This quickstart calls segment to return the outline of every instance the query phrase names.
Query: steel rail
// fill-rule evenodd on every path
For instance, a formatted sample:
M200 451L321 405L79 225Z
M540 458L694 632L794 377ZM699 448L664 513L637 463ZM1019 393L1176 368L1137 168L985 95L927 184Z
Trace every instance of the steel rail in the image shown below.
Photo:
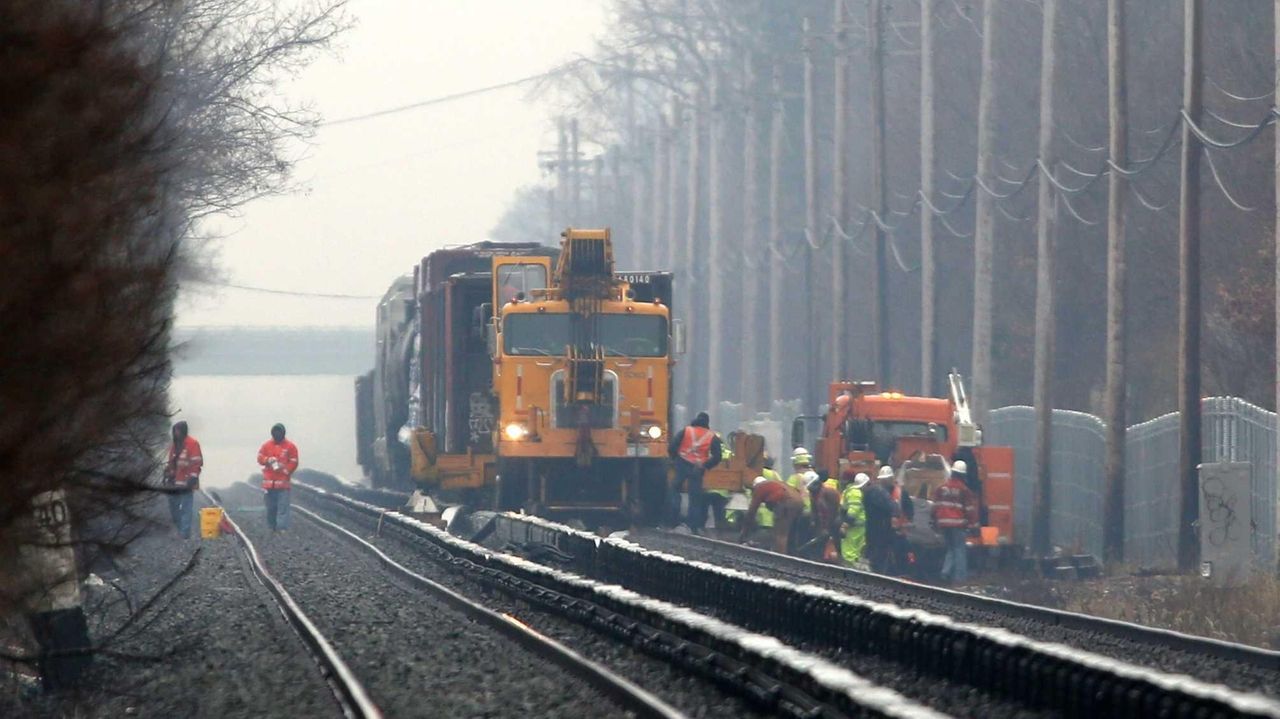
M653 533L665 540L726 555L763 568L842 583L870 585L970 609L1015 616L1062 628L1108 634L1130 640L1149 643L1184 652L1205 655L1280 672L1280 652L1263 648L1111 619L922 584L870 572L828 564L711 538L658 530Z
M948 677L1037 707L1146 715L1160 707L1171 716L1251 716L1280 717L1280 703L1268 697L1099 655L1092 651L1034 639L1003 629L954 619L938 613L869 600L828 588L761 576L644 547L626 540L600 537L538 518L507 513L498 516L498 536L520 544L519 526L526 542L549 543L569 553L580 552L579 564L591 565L593 577L669 601L701 606L710 603L742 626L764 628L840 650L853 648L907 664L927 673Z
M301 506L294 506L297 512L375 557L385 567L397 576L424 590L441 601L525 648L538 657L548 659L618 703L620 707L640 717L652 719L681 719L686 715L646 690L555 640L534 630L514 618L496 612L400 564L376 546L345 528Z
M223 509L223 516L230 526L255 576L273 598L278 609L299 637L320 669L344 715L350 719L381 719L383 714L354 673L330 643L280 583L270 574L257 549L226 510L201 489L207 501Z
M787 715L801 717L870 716L921 719L938 719L944 715L817 656L703 614L612 584L606 584L482 547L407 516L386 512L383 508L295 481L294 488L372 524L383 519L382 527L426 548L432 560L448 562L480 583L558 613L570 620L624 641L721 686L732 688L738 695Z

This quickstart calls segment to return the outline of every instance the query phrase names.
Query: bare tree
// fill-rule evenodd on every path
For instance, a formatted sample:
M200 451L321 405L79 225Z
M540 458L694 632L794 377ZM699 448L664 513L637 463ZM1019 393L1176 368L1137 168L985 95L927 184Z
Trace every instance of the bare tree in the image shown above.
M0 578L32 577L20 561L32 541L28 522L34 497L61 491L74 522L73 543L86 554L119 551L144 529L142 504L150 497L158 452L166 437L171 315L177 285L198 270L198 220L283 188L290 168L288 142L308 135L316 120L302 109L281 105L270 84L280 73L296 70L315 49L328 43L342 27L341 1L283 11L268 1L196 0L174 3L109 0L90 4L41 0L17 0L0 5L0 46L9 58L0 63L0 158L0 225L6 229L0 255L13 271L0 289L0 536ZM19 612L58 578L41 575L34 581L0 581L0 613Z

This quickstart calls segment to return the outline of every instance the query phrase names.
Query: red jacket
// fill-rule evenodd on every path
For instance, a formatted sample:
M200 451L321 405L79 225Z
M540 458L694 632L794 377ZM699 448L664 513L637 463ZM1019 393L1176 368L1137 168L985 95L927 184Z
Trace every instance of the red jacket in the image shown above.
M169 446L166 473L166 479L176 487L192 489L198 486L203 464L202 453L199 443L192 436L187 436L180 451L175 452L175 445L171 442Z
M826 533L834 536L838 533L838 529L841 516L839 511L840 501L840 494L832 487L822 484L816 492L811 492L812 499L811 503L816 531L820 533Z
M280 489L290 489L290 477L297 469L299 462L299 455L297 447L287 439L277 444L273 439L264 443L261 447L258 454L258 463L263 466L263 480L262 487L267 490ZM271 463L274 458L278 468L272 468Z
M977 525L977 503L973 494L961 479L951 476L944 484L935 489L932 496L933 506L933 518L937 527L941 529L968 528Z

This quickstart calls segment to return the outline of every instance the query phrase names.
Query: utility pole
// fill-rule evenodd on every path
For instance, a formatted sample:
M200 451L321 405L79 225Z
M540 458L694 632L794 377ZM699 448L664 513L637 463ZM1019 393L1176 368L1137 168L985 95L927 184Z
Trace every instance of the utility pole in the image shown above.
M682 261L688 275L686 296L687 300L686 321L689 336L695 339L691 356L690 379L684 395L690 403L690 411L705 407L706 370L703 355L708 329L705 325L707 318L702 313L702 293L699 288L705 288L705 278L699 275L706 264L699 261L699 255L706 255L699 251L700 228L701 150L701 131L707 115L707 100L703 90L698 87L695 107L689 127L689 144L687 162L685 233L684 252ZM698 338L703 339L703 348L699 348Z
M813 58L813 44L810 19L805 17L802 26L803 41L804 149L805 232L807 236L805 251L806 264L805 283L805 340L801 349L806 362L804 394L806 411L816 411L819 403L820 359L823 353L823 344L819 327L815 281L819 275L820 256L813 246L822 237L819 229L817 172L815 72Z
M1048 179L1042 177L1038 185L1037 224L1037 274L1035 312L1034 374L1035 436L1035 470L1036 484L1034 499L1032 551L1039 556L1048 556L1052 545L1052 491L1051 476L1052 454L1052 383L1054 367L1053 356L1056 342L1055 281L1055 225L1057 205L1054 189ZM1057 71L1055 30L1059 0L1042 0L1042 50L1040 79L1039 158L1043 172L1051 172L1055 165L1053 145L1054 137L1054 85Z
M723 114L723 79L718 69L712 71L709 94L708 135L708 226L707 277L708 309L703 333L707 340L709 372L704 376L708 394L707 404L713 417L717 419L718 402L727 399L726 377L729 373L726 348L728 340L723 331L726 319L725 304L726 288L722 272L725 266L724 229L721 168L723 148L723 133L725 121Z
M683 261L683 242L680 235L679 225L680 193L680 174L681 164L679 135L683 120L683 109L679 99L673 96L672 102L670 127L666 147L667 166L666 177L667 190L666 213L666 247L667 253L663 259L665 267L674 271L678 263ZM687 313L692 309L686 305L678 309L682 313ZM680 291L680 296L684 297L688 288ZM682 284L686 281L681 279Z
M921 255L921 392L928 397L933 395L936 381L937 341L936 327L938 307L936 286L937 282L936 250L934 232L934 216L927 205L920 208ZM933 15L937 7L936 0L921 0L920 33L921 43L920 116L920 162L921 192L930 202L934 201L935 143L934 84L936 70L935 65Z
M846 17L846 0L833 0L834 50L834 101L832 179L832 216L842 230L850 228L847 198L850 185L849 158L849 68L848 21ZM834 233L831 245L831 298L837 303L832 312L830 332L834 375L831 379L852 379L849 349L847 314L853 306L849 297L851 286L846 277L851 265L849 261L847 243Z
M768 202L769 221L767 262L773 267L773 253L779 249L781 244L781 170L785 132L785 116L782 92L782 68L775 59L772 69L771 78L771 100ZM778 266L769 283L768 378L768 391L764 404L766 410L770 409L772 400L783 399L782 377L783 360L787 353L783 347L783 292L786 276L786 266Z
M1274 380L1277 401L1280 401L1280 253L1278 252L1275 259L1276 293L1276 332L1277 350ZM1280 68L1280 0L1276 0L1274 12L1275 25L1274 52L1277 67ZM1276 209L1276 220L1280 223L1280 173L1275 177ZM1275 139L1274 158L1280 162L1280 133L1275 133ZM1273 225L1276 236L1276 249L1280 252L1280 224ZM1277 460L1280 460L1280 443L1277 443ZM1276 86L1280 88L1280 73L1275 79ZM1280 463L1274 466L1280 467ZM1275 406L1280 407L1280 403Z
M558 198L556 204L557 214L555 218L555 224L561 229L568 224L565 217L569 204L570 194L569 190L568 133L566 120L563 116L558 119L558 140L556 169Z
M1201 146L1188 123L1184 122L1182 132L1179 231L1179 259L1180 281L1179 317L1180 337L1179 370L1180 449L1179 460L1180 496L1180 521L1178 537L1178 566L1181 571L1188 572L1199 568L1199 547L1197 526L1199 514L1198 467L1201 456L1201 386L1200 379L1201 293L1200 262L1200 160ZM1191 122L1200 123L1202 93L1201 64L1203 7L1200 0L1184 0L1184 67L1183 110Z
M868 48L872 74L870 100L872 119L872 202L878 217L887 222L887 172L885 138L885 101L883 35L884 28L883 0L869 0L867 24L869 37ZM886 387L893 385L889 328L889 295L887 241L886 234L877 221L874 227L874 260L875 275L872 281L873 295L873 335L876 348L876 367L874 376Z
M654 237L645 238L645 212L651 190L644 165L642 148L647 146L646 130L636 128L635 135L628 144L632 156L630 164L630 190L631 198L629 215L632 255L636 260L638 269L655 269L652 262Z
M571 202L572 212L571 223L575 226L581 222L581 192L582 188L579 126L577 117L570 120L570 142Z
M766 248L762 251L758 224L760 220L759 195L758 119L759 103L753 56L749 50L744 52L743 75L744 100L743 171L743 210L742 251L745 256L757 258L761 265L753 274L754 290L747 289L742 328L740 398L749 413L762 408L762 353L772 350L762 341L766 333L761 325L768 314L768 293L766 288L771 282L768 269L771 265L771 258Z
M650 249L648 267L655 270L668 270L671 266L666 259L669 255L667 247L666 224L666 162L668 131L664 116L658 112L653 135L653 150L650 188L651 208L649 215L649 225L650 235L648 242Z
M1125 475L1127 351L1126 306L1126 248L1125 203L1126 177L1113 169L1109 174L1108 199L1107 309L1106 382L1103 419L1106 424L1106 449L1104 475L1104 562L1120 562L1124 555ZM1108 0L1109 159L1115 166L1126 167L1128 162L1127 105L1125 42L1125 0Z
M979 188L977 192L974 243L974 310L972 330L972 401L975 418L979 423L985 422L990 408L992 387L993 302L994 200L991 194ZM989 188L995 183L994 159L995 118L993 109L996 97L995 74L995 17L999 2L989 0L983 5L981 68L978 108L977 176Z
M597 155L592 161L593 185L593 196L592 200L593 216L587 224L594 227L603 225L602 216L605 208L604 197L605 186L604 177L604 161L602 155Z

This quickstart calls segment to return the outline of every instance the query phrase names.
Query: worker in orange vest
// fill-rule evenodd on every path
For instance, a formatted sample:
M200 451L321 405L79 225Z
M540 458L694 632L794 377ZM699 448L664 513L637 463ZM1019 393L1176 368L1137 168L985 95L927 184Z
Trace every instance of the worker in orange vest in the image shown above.
M183 538L189 538L191 529L193 510L193 493L199 486L199 479L203 465L202 452L198 441L190 435L187 421L179 421L173 425L171 431L172 441L168 448L168 457L164 474L165 490L168 496L171 513L175 528Z
M258 463L263 467L262 471L268 526L274 532L287 529L289 516L291 477L298 467L299 461L299 453L295 444L285 438L286 431L283 424L277 423L271 429L271 438L260 447L258 454Z
M977 526L978 516L978 505L973 493L966 484L967 464L963 461L956 461L950 468L948 479L932 492L932 523L942 534L946 550L942 571L943 579L950 583L963 583L967 577L967 553L966 538L970 528Z
M705 521L706 502L702 488L703 474L721 462L723 449L721 440L709 427L709 414L701 411L689 425L675 434L670 440L668 449L675 466L675 480L669 492L668 505L668 519L672 526L680 523L680 489L687 486L688 498L688 512L687 523L693 533L699 533Z
M755 528L757 514L762 506L767 507L773 515L772 538L772 550L779 553L787 553L793 525L803 512L803 503L800 491L777 479L770 479L760 476L753 481L751 502L743 519L739 539L739 543L746 542Z

